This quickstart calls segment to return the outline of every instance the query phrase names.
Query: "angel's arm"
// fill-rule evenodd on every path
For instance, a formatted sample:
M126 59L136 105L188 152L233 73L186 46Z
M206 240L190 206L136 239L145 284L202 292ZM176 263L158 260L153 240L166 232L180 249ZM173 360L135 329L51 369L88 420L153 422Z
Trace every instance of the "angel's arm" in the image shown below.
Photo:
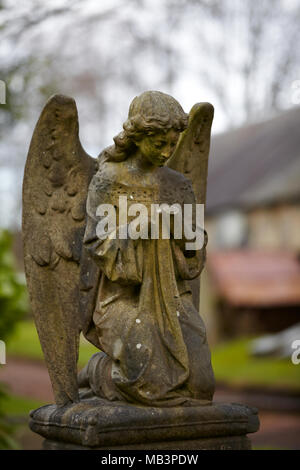
M131 240L129 236L125 239L120 239L119 234L121 227L117 226L110 232L106 238L100 238L98 229L101 217L97 215L97 210L103 201L103 197L96 189L92 181L87 200L87 223L84 238L84 247L103 272L111 281L123 284L140 284L142 281L142 252L140 244L136 244L134 240ZM128 232L128 226L121 228L127 232ZM94 179L98 179L96 175Z
M173 169L182 173L191 181L196 198L196 203L205 205L206 201L206 190L208 162L212 121L213 121L214 109L210 103L199 103L194 105L189 114L189 123L188 127L181 135L174 153L168 162L168 166ZM195 279L192 284L194 306L198 309L199 305L199 298L200 286L199 279ZM199 272L200 273L205 261L205 250L202 250L202 259ZM207 243L207 234L204 232L205 238L204 239ZM179 251L179 256L182 254ZM191 260L195 259L192 256Z
M185 212L182 221L182 238L176 240L175 238L173 244L173 249L179 276L183 280L193 279L201 274L205 263L206 256L207 234L204 229L202 217L198 220L201 211L197 213L195 196L192 188L191 183L187 183L184 198L184 212L188 206L190 209L189 215Z

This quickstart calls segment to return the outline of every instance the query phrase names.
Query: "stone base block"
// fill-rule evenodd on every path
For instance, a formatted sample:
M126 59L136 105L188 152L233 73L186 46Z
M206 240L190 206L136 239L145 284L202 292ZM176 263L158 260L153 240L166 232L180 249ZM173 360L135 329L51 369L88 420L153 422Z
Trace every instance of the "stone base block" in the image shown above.
M148 443L105 447L90 447L49 440L45 440L43 444L43 450L108 450L112 451L117 450L158 450L156 451L165 450L171 451L188 450L251 450L251 442L249 438L245 436L222 436L224 437L191 440L169 441Z
M47 405L31 412L30 429L46 438L44 449L91 449L128 450L132 449L155 450L185 450L208 449L251 449L251 444L246 434L258 431L259 425L257 410L240 404L213 404L209 406L160 408L139 406L116 402L110 402L97 398L83 400L78 403L60 407L53 405Z

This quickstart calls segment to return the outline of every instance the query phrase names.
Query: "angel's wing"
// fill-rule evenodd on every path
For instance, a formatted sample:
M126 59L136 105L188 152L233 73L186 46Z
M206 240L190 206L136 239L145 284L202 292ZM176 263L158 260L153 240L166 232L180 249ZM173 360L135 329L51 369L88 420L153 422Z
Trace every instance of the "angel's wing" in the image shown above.
M211 129L214 113L214 107L209 103L199 103L194 105L190 112L188 128L181 134L179 141L173 154L167 164L171 168L184 174L187 178L191 180L197 204L206 204L206 189L207 179L208 161L210 146ZM194 303L197 309L199 306L199 301L200 283L199 278L191 281Z
M189 115L189 124L187 129L181 134L180 139L172 156L167 164L171 168L182 173L192 181L193 188L196 198L197 204L205 204L206 200L206 189L208 162L210 143L211 129L214 113L214 107L209 103L198 103L193 106Z
M96 169L96 161L85 153L80 143L78 132L78 117L75 101L71 98L55 94L46 104L38 121L32 138L25 169L23 185L23 235L25 268L30 299L40 340L51 380L57 405L71 401L76 401L78 397L77 374L77 364L80 327L79 306L79 268L84 230L86 221L86 202L88 185Z

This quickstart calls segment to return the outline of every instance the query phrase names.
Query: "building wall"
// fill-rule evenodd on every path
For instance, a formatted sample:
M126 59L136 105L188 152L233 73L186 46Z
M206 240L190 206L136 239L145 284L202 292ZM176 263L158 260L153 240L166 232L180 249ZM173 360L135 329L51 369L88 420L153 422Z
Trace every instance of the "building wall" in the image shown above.
M205 228L208 233L207 257L212 251L236 249L273 250L278 250L291 251L300 255L300 203L297 204L282 204L275 206L258 208L247 212L235 211L231 211L212 217L207 217L205 221ZM209 271L206 269L203 273L201 279L200 312L205 322L207 330L209 342L212 345L224 338L221 332L219 298Z
M247 212L234 210L225 212L215 216L206 218L205 225L209 237L208 250L221 250L245 248L261 250L269 249L288 250L296 252L300 252L300 203L294 204L281 204L276 206L256 208Z
M248 246L255 249L281 249L294 251L300 253L300 204L289 205L285 205L281 205L273 208L263 208L254 210L248 214L249 231Z

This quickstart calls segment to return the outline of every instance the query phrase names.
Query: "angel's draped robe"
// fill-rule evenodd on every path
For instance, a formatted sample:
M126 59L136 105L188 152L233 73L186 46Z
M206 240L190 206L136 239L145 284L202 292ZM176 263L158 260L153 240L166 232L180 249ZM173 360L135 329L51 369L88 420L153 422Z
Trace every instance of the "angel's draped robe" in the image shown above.
M174 239L150 239L144 240L118 239L119 226L116 235L100 241L95 231L100 218L95 214L100 204L112 203L117 207L118 197L123 194L128 196L128 202L153 203L176 202L181 204L195 202L190 182L181 174L165 167L158 170L157 185L147 187L127 181L124 163L109 163L102 165L90 184L87 202L87 223L84 240L86 258L82 268L81 291L82 328L86 338L101 350L91 358L88 364L79 375L79 386L88 387L92 394L111 400L118 400L156 406L202 405L211 403L214 390L214 378L204 324L192 301L192 294L187 280L197 277L203 268L205 253L205 247L188 258Z

